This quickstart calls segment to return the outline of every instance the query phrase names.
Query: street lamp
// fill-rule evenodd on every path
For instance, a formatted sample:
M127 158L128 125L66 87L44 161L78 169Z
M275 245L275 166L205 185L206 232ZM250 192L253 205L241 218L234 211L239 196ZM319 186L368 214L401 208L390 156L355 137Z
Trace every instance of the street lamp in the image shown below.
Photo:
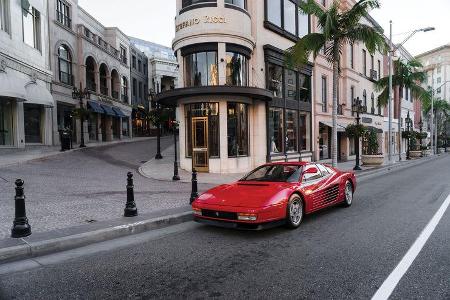
M434 129L434 96L436 91L441 88L445 85L450 82L450 80L448 80L443 83L437 88L432 90L431 105L431 127L430 125L431 141L432 153L435 154L437 154L437 130L438 132L437 123L437 115L436 118L436 126L435 135L433 135ZM434 142L433 140L434 138Z
M389 72L389 90L388 113L388 142L389 140L388 147L388 164L392 164L392 156L393 152L392 145L392 103L393 81L393 71L392 67L393 61L393 57L396 51L404 44L414 35L419 32L428 32L436 29L433 27L428 27L416 30L415 30L403 41L395 47L393 46L392 37L392 21L390 21L390 28L389 51L389 60L388 64ZM401 105L399 105L399 116L398 126L399 130L398 131L400 135L401 129L400 121L401 115ZM401 161L401 147L398 155Z
M155 103L156 112L157 116L156 115L157 134L157 152L154 158L158 160L163 158L161 154L161 149L160 144L161 132L160 134L161 129L160 124L160 120L161 114L160 105L157 100ZM156 94L154 90L152 89L149 90L149 95L152 101L153 100L154 101L156 97Z
M174 143L174 147L175 151L174 156L174 170L173 181L179 181L180 179L178 172L178 168L177 153L177 130L178 122L174 120L172 123L173 127Z
M80 87L78 90L75 86L73 89L72 96L72 98L76 100L78 99L80 102L80 108L81 136L80 146L78 147L82 148L86 147L84 137L84 115L83 108L84 110L83 101L84 98L89 99L90 97L90 93L88 89L86 87L83 91L81 81L80 83Z
M367 107L362 105L362 100L360 100L358 96L357 98L353 100L352 107L352 112L356 113L356 123L359 128L360 122L360 113L366 112L367 108ZM360 145L359 135L355 141L355 151L356 157L355 166L352 170L362 170L360 166Z
M423 138L422 140L423 126L423 122L421 117L420 120L418 124L419 126L420 134L419 141L420 143L421 157L423 157L422 144L422 142Z
M405 121L407 126L407 155L406 159L409 160L410 160L410 145L411 133L412 121L410 117L410 113L408 109L407 119L406 117Z

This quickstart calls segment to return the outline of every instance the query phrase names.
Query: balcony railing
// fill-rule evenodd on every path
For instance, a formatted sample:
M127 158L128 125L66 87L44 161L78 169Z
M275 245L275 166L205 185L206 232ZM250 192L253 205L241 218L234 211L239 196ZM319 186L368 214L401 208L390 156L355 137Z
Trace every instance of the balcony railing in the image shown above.
M124 61L120 54L120 51L116 49L111 45L108 43L101 37L92 33L89 29L82 25L79 25L79 32L88 40L97 45L105 51L120 61L126 63L126 58L125 61Z

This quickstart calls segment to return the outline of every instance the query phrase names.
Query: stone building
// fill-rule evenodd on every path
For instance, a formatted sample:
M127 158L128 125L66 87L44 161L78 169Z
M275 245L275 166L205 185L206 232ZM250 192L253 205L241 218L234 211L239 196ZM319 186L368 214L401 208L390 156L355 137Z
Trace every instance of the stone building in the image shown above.
M130 43L128 37L117 28L113 27L105 27L79 6L77 0L49 0L50 48L51 68L53 72L53 93L57 106L54 111L53 122L58 125L54 127L54 140L58 141L59 130L65 128L72 129L75 141L79 141L81 134L80 120L74 118L72 111L80 106L80 101L72 98L72 91L74 87L83 89L87 88L90 92L90 99L83 100L83 107L90 111L90 115L83 125L85 140L91 142L103 142L132 137L131 126L130 70L129 63Z
M20 1L0 0L0 148L24 148L31 145L51 145L53 141L52 136L52 114L56 109L50 90L52 75L50 70L48 42L49 33L47 19L47 0L24 0Z
M283 51L293 45L298 38L308 31L308 18L298 20L297 5L291 1L286 2L290 14L286 11L282 22L281 2L272 7L276 1L237 1L223 0L203 2L177 0L176 33L173 46L178 61L180 73L179 88L159 94L157 98L162 104L176 106L177 120L180 124L180 162L183 169L189 170L193 167L202 172L224 173L245 172L267 161L284 160L311 160L312 156L312 111L311 86L312 64L300 70L290 70L284 67Z
M131 42L130 51L130 67L131 73L130 77L131 95L131 104L133 108L132 119L133 135L138 135L140 136L149 134L149 124L145 117L147 112L149 111L148 84L148 57Z

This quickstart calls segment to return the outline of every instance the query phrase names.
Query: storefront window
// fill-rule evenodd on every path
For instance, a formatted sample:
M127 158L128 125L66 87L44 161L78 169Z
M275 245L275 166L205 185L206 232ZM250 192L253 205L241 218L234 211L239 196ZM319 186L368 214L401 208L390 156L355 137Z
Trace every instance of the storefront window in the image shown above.
M248 86L248 58L243 55L238 53L230 52L226 52L226 61L227 65L226 70L226 84L236 86Z
M0 146L13 146L13 114L12 116L13 110L13 102L5 99L0 99Z
M209 157L213 158L220 157L220 138L219 111L219 107L218 103L195 103L185 105L185 113L186 135L186 151L187 157L192 157L192 119L198 117L208 117L208 147Z
M274 94L274 96L279 98L283 97L283 68L280 66L274 64L268 63L268 89L271 90Z
M89 115L88 122L88 128L89 140L92 141L96 141L97 139L97 117L98 115L94 113L92 113ZM106 136L102 137L105 138L105 137Z
M290 110L286 110L286 118L287 148L288 146L287 151L290 152L294 152L298 151L298 115L297 111Z
M280 108L270 108L269 115L269 126L270 148L270 154L282 153L283 151L283 110Z
M300 119L300 125L299 129L300 133L300 147L301 151L310 151L311 149L311 130L310 113L308 112L300 112L300 116L299 121Z
M293 71L294 70L285 69L286 90L286 99L291 100L297 100L296 94L297 90L297 72Z
M247 104L237 103L228 103L227 108L227 118L228 140L228 157L244 156L248 156L248 117Z
M311 102L311 80L311 76L306 75L302 74L299 74L299 87L300 101L307 102Z
M349 137L349 152L350 152L349 154L351 155L355 155L355 140L352 136L350 139Z
M129 118L122 118L122 136L128 137L129 135Z
M24 104L24 114L25 136L25 143L42 143L41 124L42 106L33 104Z
M182 3L182 7L184 8L188 6L197 4L209 2L213 2L213 3L217 1L215 0L183 0Z
M247 0L225 0L226 5L227 4L231 4L234 5L243 9L247 9Z
M209 86L218 85L218 73L217 52L198 52L200 53L195 53L185 56L185 69L186 87L192 87Z

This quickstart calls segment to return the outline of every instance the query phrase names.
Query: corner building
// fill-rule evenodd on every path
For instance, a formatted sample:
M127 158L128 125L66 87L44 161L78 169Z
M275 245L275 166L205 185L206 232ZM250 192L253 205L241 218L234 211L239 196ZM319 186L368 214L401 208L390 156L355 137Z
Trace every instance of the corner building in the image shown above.
M191 170L194 166L198 171L216 173L229 173L246 172L268 161L288 160L292 161L311 160L312 156L311 132L312 116L311 85L312 65L307 65L300 70L290 70L284 67L283 51L294 45L299 36L309 32L309 18L298 13L297 1L285 0L244 1L234 0L201 1L177 0L176 32L173 47L178 60L180 73L179 88L160 93L157 99L161 104L176 107L176 113L180 126L180 161L182 169Z

